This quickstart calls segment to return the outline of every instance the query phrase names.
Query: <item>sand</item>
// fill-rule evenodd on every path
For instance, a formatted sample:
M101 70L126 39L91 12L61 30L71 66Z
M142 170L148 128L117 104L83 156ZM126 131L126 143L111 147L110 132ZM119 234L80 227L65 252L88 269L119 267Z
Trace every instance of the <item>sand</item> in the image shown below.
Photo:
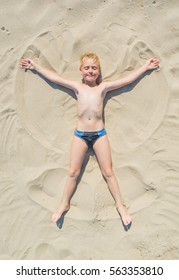
M131 1L120 0L64 1L27 1L19 0L15 6L13 0L1 1L0 16L0 193L0 258L21 260L36 259L88 260L105 259L179 259L179 253L179 94L179 49L178 45L179 35L178 1ZM103 178L93 152L89 151L86 156L80 181L71 202L71 208L58 227L50 222L51 213L58 207L68 172L70 146L76 123L76 102L73 92L49 83L30 71L25 72L19 68L19 60L24 56L31 57L39 63L54 69L63 77L80 81L79 66L80 55L89 51L97 52L101 60L104 80L115 80L141 65L152 56L160 57L161 65L159 70L145 76L135 84L109 94L105 104L106 129L110 140L114 169L119 180L123 198L132 216L133 223L129 231L125 231L115 209L114 202Z

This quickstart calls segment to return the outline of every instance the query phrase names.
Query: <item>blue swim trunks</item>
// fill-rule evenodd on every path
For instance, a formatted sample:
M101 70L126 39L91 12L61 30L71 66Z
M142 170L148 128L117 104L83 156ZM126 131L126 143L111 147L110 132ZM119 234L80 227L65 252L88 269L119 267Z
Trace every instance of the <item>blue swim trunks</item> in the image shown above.
M97 139L107 134L105 128L101 129L103 130L98 130L93 132L89 132L81 131L76 129L74 133L74 135L80 138L85 141L85 142L88 146L89 147L93 147L93 146Z

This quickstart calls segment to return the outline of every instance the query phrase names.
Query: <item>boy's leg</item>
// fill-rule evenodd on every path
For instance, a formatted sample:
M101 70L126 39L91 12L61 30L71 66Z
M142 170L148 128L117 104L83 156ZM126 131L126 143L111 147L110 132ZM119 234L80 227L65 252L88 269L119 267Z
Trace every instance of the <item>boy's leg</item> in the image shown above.
M70 164L69 173L64 190L61 202L61 204L58 210L52 216L52 222L57 222L57 220L61 217L63 213L68 211L70 207L70 200L72 196L75 189L78 177L80 173L81 169L88 147L86 143L81 139L75 136L74 136L72 141L70 155Z
M107 135L100 137L95 143L93 147L95 153L100 167L103 175L108 185L110 191L116 203L116 206L118 211L125 226L127 226L131 224L131 218L127 210L122 201L122 197L121 196L119 187L116 176L115 175L112 168L112 162L110 148L109 141Z

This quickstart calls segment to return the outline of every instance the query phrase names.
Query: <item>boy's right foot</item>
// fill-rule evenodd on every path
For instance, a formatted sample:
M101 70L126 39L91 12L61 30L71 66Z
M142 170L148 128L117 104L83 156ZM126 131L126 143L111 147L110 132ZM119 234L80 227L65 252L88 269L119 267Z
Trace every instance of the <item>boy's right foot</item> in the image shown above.
M122 203L121 205L120 205L116 207L119 214L125 227L129 227L131 225L132 221L132 219L126 208Z
M56 223L62 216L64 214L70 209L70 205L64 205L66 206L61 205L59 209L52 215L51 220L53 223Z

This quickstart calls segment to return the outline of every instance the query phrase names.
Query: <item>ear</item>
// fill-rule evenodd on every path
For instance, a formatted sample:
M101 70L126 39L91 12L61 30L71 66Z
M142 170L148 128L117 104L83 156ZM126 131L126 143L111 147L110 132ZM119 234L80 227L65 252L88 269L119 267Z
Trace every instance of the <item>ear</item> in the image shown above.
M82 76L82 71L80 66L79 71Z

